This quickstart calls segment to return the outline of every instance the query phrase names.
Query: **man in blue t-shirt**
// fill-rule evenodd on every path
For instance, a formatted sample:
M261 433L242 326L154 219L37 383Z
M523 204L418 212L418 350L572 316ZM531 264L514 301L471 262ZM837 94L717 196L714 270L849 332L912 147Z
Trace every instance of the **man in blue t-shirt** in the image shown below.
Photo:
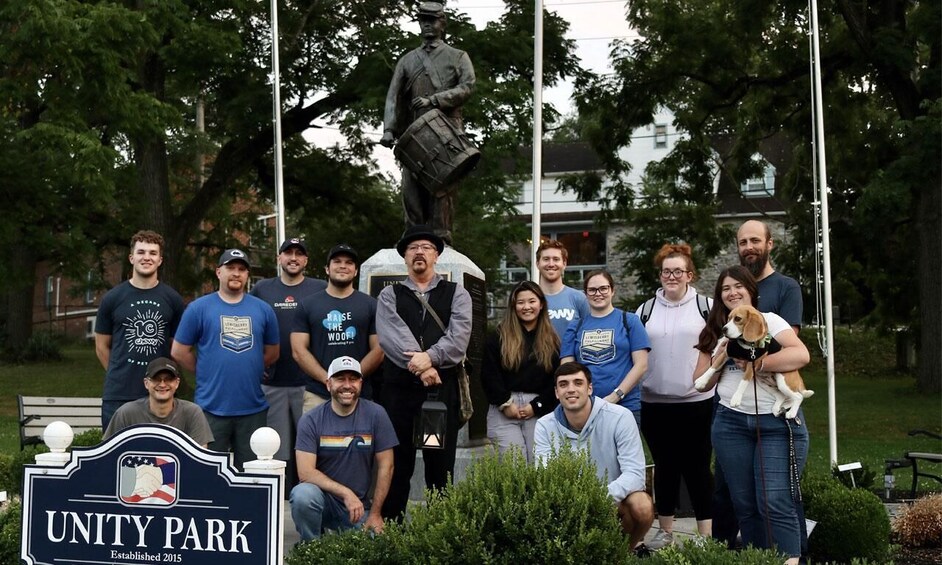
M195 403L203 409L214 437L209 449L225 452L233 451L235 465L240 471L244 463L254 457L249 441L255 430L266 425L267 402L261 388L265 368L274 364L279 356L279 330L274 311L267 303L244 292L249 278L249 264L247 255L239 249L228 249L220 257L216 271L220 284L219 290L193 301L184 312L172 345L172 356L182 366L196 375Z
M162 262L163 238L159 233L143 229L131 237L129 258L132 270L130 279L119 284L105 294L98 309L95 325L95 348L98 359L106 371L102 402L102 429L106 430L114 413L125 403L148 396L142 380L147 367L154 358L169 356L172 339L184 309L183 300L176 290L158 280L158 270Z
M568 251L562 243L556 240L550 239L542 242L536 253L537 266L540 274L539 284L547 300L547 312L551 322L558 335L562 339L570 322L588 316L588 303L584 293L564 285L563 280L564 273L568 263Z
M335 359L328 367L327 385L332 400L306 413L301 419L296 447L296 456L301 483L292 489L290 499L292 518L303 542L319 538L324 530L343 531L360 525L381 534L383 530L382 507L389 491L393 467L393 448L399 443L389 417L381 406L360 397L362 378L360 363L351 357L343 356ZM372 501L368 496L374 473L376 478Z
M308 254L304 242L298 238L285 239L279 249L278 263L281 268L280 276L259 281L252 289L250 294L263 300L273 308L278 321L280 340L280 354L276 365L266 368L262 389L268 402L267 425L277 431L281 439L281 444L274 457L282 461L290 461L297 424L303 412L304 389L306 377L292 356L290 338L291 329L301 300L305 297L323 290L327 285L324 281L306 277L304 271L308 262ZM293 465L289 463L287 477L289 487L297 483L292 471Z
M358 255L350 245L342 243L333 247L328 254L326 270L328 281L326 289L302 300L291 329L291 344L292 352L305 376L304 408L305 412L329 400L326 369L337 357L348 356L357 359L361 366L364 379L362 394L364 398L373 398L370 377L382 363L384 357L375 329L376 299L356 289L352 286L358 274Z

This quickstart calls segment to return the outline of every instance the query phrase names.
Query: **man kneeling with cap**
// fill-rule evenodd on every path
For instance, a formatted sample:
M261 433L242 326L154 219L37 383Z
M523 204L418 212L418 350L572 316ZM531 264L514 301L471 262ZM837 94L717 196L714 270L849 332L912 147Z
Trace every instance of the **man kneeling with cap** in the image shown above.
M205 448L214 439L208 423L200 407L191 402L174 397L180 383L180 369L174 361L165 357L159 357L149 363L144 376L144 385L149 396L122 405L115 413L103 435L106 440L125 428L138 424L164 424L180 430Z
M292 518L303 542L319 538L324 530L339 531L361 526L380 533L383 529L381 510L389 489L393 467L393 447L399 444L390 420L383 408L369 400L361 399L362 373L359 361L345 355L334 360L328 368L327 385L331 400L304 414L299 423L296 445L296 459L300 483L291 490L290 501ZM367 498L375 465L377 470L372 502Z

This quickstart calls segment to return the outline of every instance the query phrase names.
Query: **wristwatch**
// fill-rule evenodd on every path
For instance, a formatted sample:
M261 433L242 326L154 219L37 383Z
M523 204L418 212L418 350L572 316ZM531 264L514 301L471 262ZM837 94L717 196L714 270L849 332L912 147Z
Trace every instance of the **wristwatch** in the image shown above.
M615 388L614 392L619 399L623 399L625 397L625 393L619 388Z

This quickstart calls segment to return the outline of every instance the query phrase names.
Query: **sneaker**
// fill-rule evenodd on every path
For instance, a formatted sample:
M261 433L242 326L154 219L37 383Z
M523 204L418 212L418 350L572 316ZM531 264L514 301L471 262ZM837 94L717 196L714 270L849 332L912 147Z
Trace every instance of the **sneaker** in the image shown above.
M636 557L640 559L647 558L651 556L652 552L650 548L643 543L638 544L633 550Z
M673 544L674 540L671 532L659 530L652 540L651 540L646 544L649 549L653 551L656 551Z

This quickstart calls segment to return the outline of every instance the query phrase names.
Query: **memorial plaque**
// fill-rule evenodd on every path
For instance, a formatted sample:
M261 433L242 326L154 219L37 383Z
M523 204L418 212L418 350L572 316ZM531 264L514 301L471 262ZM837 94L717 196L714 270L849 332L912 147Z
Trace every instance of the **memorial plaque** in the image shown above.
M283 537L281 476L239 473L228 464L228 454L204 450L179 430L167 426L141 425L130 427L96 447L73 449L70 461L61 467L26 465L24 473L21 559L27 564L102 563L130 565L161 563L231 565L280 565L281 541Z

